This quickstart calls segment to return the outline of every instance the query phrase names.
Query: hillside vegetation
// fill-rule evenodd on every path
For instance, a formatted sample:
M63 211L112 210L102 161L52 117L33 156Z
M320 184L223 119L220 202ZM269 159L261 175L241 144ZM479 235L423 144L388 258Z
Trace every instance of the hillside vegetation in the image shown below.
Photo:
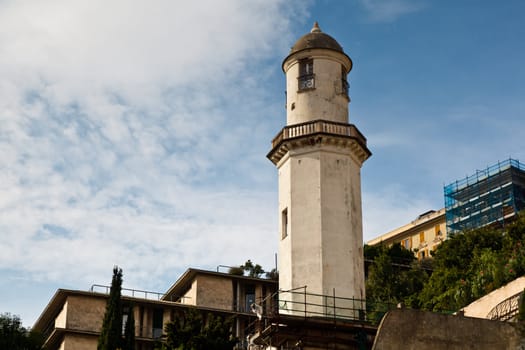
M514 222L506 224L503 228L487 227L463 232L443 242L432 254L431 258L417 261L411 252L397 244L390 247L373 247L365 246L365 258L371 260L366 287L367 299L378 302L397 303L401 302L411 307L435 311L455 311L495 289L525 274L525 214L521 213Z

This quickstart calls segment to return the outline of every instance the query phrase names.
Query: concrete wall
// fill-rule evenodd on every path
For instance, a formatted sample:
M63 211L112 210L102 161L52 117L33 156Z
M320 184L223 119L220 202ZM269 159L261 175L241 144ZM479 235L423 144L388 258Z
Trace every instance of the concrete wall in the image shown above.
M348 99L342 89L342 64L336 61L331 57L326 58L322 56L308 56L313 58L313 69L315 77L315 89L299 91L298 87L299 65L297 61L291 64L286 74L287 80L287 125L296 124L309 121L316 119L321 119L338 122L348 123ZM326 51L327 56L334 53Z
M323 289L322 294L332 295L334 291L336 296L340 297L365 299L362 223L361 188L359 161L353 159L352 154L337 147L325 147L325 151L321 153L321 200L324 204L322 208L322 253Z
M196 305L203 307L207 307L226 310L232 310L233 302L233 287L231 279L229 279L217 276L203 275L199 275L196 277L197 285L197 298Z
M365 299L364 280L364 267L362 245L362 218L360 164L348 148L329 144L316 144L290 150L279 164L279 206L281 221L281 237L279 247L279 286L281 290L297 289L306 286L306 292L331 296L335 293L337 297ZM281 293L280 300L297 301L291 304L287 302L286 308L304 314L304 295L298 294ZM283 235L283 209L288 211L288 235ZM316 297L306 303L324 305L325 301ZM322 307L311 312L325 313L326 309ZM338 305L345 308L349 305ZM332 305L327 305L331 311ZM344 311L339 309L338 314ZM305 291L301 289L296 292Z
M321 208L320 157L319 150L314 149L307 152L302 149L290 151L290 209L290 229L291 251L287 254L291 254L291 288L296 288L306 286L311 293L322 293L321 246Z
M350 62L344 54L330 50L320 49L303 51L289 57L283 66L286 74L287 112L287 125L292 125L317 119L321 119L338 122L348 123L348 106L349 100L346 94L342 88L342 66L347 72L350 66ZM313 59L313 72L315 76L315 88L300 91L298 82L299 74L299 61L303 59Z
M372 350L418 350L422 349L431 350L462 350L466 349L487 350L505 349L510 350L525 350L525 341L515 323L501 322L460 316L446 315L416 310L400 309L388 312L380 324Z
M66 323L68 329L99 332L102 326L102 324L106 307L106 300L98 298L91 298L87 296L69 296L67 299L67 319Z
M295 217L295 214L291 205L291 173L289 155L285 155L278 165L278 185L279 191L278 195L279 207L279 253L278 251L279 288L283 290L288 290L292 288L292 257L291 252L292 246L290 225L291 227L291 219ZM284 224L284 210L287 210L287 225Z
M62 308L62 309L58 315L55 320L55 328L66 328L67 322L67 309L68 303L66 299Z
M197 305L197 280L193 280L190 289L185 293L181 299L181 303L191 305Z
M360 172L359 167L346 150L331 146L323 145L321 149L317 146L299 151L290 151L289 167L291 171L281 172L288 177L280 177L281 183L286 182L281 188L290 188L290 191L280 191L280 196L284 197L280 207L288 205L290 233L288 237L281 241L280 258L280 288L284 290L306 286L309 293L332 295L335 287L336 296L345 297L365 298L363 268Z
M98 340L98 336L92 336L76 334L66 334L59 350L93 350L97 348Z

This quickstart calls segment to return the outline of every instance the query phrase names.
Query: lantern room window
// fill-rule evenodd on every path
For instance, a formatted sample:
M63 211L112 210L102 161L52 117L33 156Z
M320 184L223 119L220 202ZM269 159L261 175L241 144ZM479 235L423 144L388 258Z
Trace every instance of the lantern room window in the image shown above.
M306 59L299 62L299 74L298 81L299 91L301 91L315 88L315 76L313 72L313 59Z

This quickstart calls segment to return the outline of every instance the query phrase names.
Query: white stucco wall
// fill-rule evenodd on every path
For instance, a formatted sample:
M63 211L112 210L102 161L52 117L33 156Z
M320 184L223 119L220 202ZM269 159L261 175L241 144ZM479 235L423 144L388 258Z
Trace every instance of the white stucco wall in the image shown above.
M280 212L287 207L289 218L289 235L280 241L279 252L280 289L285 290L294 289L306 286L307 293L320 294L348 298L364 299L364 267L362 245L362 222L360 180L360 168L349 153L348 149L335 146L316 145L289 152L289 156L279 168L280 200L279 206ZM293 299L302 303L304 299L302 295L288 296L283 295L287 299ZM324 303L319 298L311 303ZM304 307L293 306L296 311Z
M58 315L55 320L55 328L66 328L67 320L67 312L68 304L67 299L64 303L63 307L59 314Z
M341 73L343 64L334 58L340 58L344 55L325 50L316 50L316 53L306 54L302 54L313 59L313 69L315 77L315 89L309 90L299 91L298 87L299 67L299 62L295 60L291 60L289 65L286 65L287 117L287 125L297 124L317 119L322 119L337 122L348 123L348 99L342 90Z

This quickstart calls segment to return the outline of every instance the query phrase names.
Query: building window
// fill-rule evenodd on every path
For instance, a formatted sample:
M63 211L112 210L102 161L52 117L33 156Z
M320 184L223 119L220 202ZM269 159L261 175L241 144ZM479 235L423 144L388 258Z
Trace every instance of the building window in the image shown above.
M315 76L313 72L313 59L306 59L299 62L299 75L298 79L299 87L299 91L311 89L315 88Z
M405 249L410 250L411 248L411 238L407 238L403 240L403 245Z
M347 80L347 73L344 67L342 65L341 67L341 76L342 90L343 94L347 96L348 98L349 90L349 84Z
M164 315L163 309L157 308L153 310L152 334L152 338L157 339L161 338L162 337L163 329L163 313Z
M245 291L245 312L249 312L251 309L252 304L256 303L255 302L255 286L253 285L247 285Z
M129 315L134 312L133 307L132 307L128 305L124 305L122 308L122 334L124 337L127 322L130 317ZM133 325L133 329L135 329L135 325Z
M424 242L425 242L425 234L423 230L422 232L420 232L419 236L420 244Z
M435 234L436 236L440 236L442 234L440 229L440 225L436 225L435 228Z
M288 233L288 211L286 207L282 212L281 217L281 225L282 223L281 232L281 238L283 239L287 237Z

